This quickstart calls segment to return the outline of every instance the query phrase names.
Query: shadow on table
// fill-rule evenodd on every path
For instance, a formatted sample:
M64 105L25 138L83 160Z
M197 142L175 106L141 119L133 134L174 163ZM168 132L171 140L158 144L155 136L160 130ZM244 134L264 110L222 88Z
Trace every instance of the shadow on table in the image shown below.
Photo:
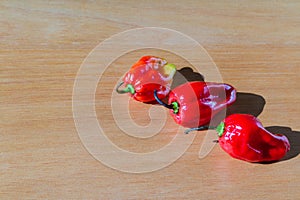
M282 160L288 160L297 156L300 152L300 132L298 131L293 131L290 127L274 126L269 126L271 127L266 127L267 130L272 133L277 133L285 135L289 140L290 144L290 150Z
M252 115L256 117L260 115L262 112L266 103L265 99L261 96L256 94L251 93L247 93L237 92L237 94L236 101L231 105L227 107L227 110L223 110L216 114L210 124L210 126L214 127L219 125L221 121L223 121L225 117L230 115L239 113L240 114L247 114Z
M232 105L227 108L227 111L226 115L228 116L235 113L248 114L252 115L256 117L260 115L262 112L266 103L265 99L261 96L256 94L251 93L247 93L237 92L237 95L236 102Z
M198 81L204 81L204 76L201 74L197 72L194 72L192 68L188 67L184 67L176 71L175 76L174 74L173 81L171 87L171 89L175 89L174 88L187 82Z

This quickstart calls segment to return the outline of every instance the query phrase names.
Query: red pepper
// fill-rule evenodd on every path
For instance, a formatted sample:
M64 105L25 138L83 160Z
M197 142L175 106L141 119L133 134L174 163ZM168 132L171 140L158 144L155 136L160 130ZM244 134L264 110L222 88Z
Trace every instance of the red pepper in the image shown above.
M122 82L117 86L116 91L119 93L129 93L131 97L138 101L150 103L155 101L153 94L154 90L156 90L158 94L159 98L165 98L169 93L172 79L176 71L176 67L172 64L168 64L166 60L158 57L150 56L143 56L138 62L134 64L131 68L125 75ZM119 87L124 84L126 89L120 90Z
M170 114L174 119L176 123L181 125L185 127L194 128L199 127L208 124L214 116L216 114L230 105L236 100L236 90L230 85L222 83L203 82L199 81L195 81L193 82L188 82L175 88L170 92L169 97L168 104L161 102L159 98L156 98L159 103L164 106L170 109ZM153 96L156 96L155 92Z
M217 131L219 135L219 143L223 150L233 157L239 159L244 160L250 162L266 162L277 161L284 157L289 150L290 146L289 142L286 136L279 134L273 134L266 130L263 126L260 121L255 118L254 116L246 114L234 114L229 116L217 127Z

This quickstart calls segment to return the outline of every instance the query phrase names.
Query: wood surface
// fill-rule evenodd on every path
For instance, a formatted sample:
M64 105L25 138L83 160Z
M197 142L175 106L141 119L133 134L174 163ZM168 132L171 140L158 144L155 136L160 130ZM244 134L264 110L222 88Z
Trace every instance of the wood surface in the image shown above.
M292 199L299 199L300 173L300 161L298 155L300 151L300 92L299 76L300 58L300 1L114 1L34 1L0 0L0 103L0 199ZM238 103L228 111L255 114L270 131L286 134L291 141L292 147L291 151L283 161L270 164L251 164L231 158L216 144L213 149L205 158L199 159L199 151L205 137L205 132L192 132L195 138L192 144L180 158L167 167L153 172L136 174L123 172L107 167L92 156L84 146L77 132L72 111L72 94L77 72L86 57L98 44L113 35L130 29L145 27L161 27L175 30L185 34L199 42L207 51L216 64L224 81L235 86L239 92ZM117 82L139 56L146 54L157 54L165 56L181 68L187 66L195 68L177 54L155 49L144 49L130 52L114 61L104 73L98 85L95 95L96 111L99 123L110 140L122 149L139 153L154 151L169 143L175 135L178 127L167 114L164 128L157 135L145 139L128 136L121 131L114 121L111 110L111 95ZM148 114L151 105L129 101L130 114L137 124L144 126L151 121ZM126 166L132 164L122 158L119 164ZM120 95L121 99L128 102L128 97ZM159 121L161 116L155 116L154 120ZM110 49L107 53L113 53L115 49ZM208 74L202 73L205 79Z

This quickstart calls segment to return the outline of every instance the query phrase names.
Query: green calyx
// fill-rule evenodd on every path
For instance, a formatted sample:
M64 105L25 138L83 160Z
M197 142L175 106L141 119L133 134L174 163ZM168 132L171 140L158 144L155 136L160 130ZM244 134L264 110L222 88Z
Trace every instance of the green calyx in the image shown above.
M176 114L179 112L179 106L178 102L172 102L171 105L173 106L172 110L173 108L173 113Z
M171 81L173 78L176 72L176 66L173 64L168 64L170 63L166 64L164 67L164 71L163 72L166 77L165 76L164 81Z
M223 135L225 127L225 123L223 122L222 122L217 126L216 130L218 134L219 138L220 137Z
M125 83L123 82L122 82L119 84L118 85L116 89L116 92L120 94L128 93L135 94L135 90L134 88L131 84L127 84L125 88L121 90L122 89L118 89Z
M176 66L173 64L168 63L168 65L167 63L164 67L164 73L166 74L170 74L174 72L175 70L176 72Z
M134 94L135 92L135 91L134 87L130 84L128 84L125 89L124 88L125 93L129 93Z

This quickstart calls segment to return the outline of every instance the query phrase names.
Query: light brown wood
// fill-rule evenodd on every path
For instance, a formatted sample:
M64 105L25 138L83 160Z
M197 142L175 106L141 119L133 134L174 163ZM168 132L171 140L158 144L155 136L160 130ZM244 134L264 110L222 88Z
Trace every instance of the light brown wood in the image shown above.
M300 115L299 73L300 59L300 3L296 1L201 1L127 1L0 1L0 18L0 100L1 104L0 127L0 199L179 199L297 199L300 195L300 163L299 156L295 155L286 160L271 164L252 164L230 158L217 144L207 157L199 159L199 150L205 138L205 132L192 133L196 138L181 158L164 168L150 173L135 174L122 172L109 168L94 158L84 146L76 130L72 109L72 95L74 82L78 71L85 58L98 44L113 35L132 28L153 27L169 28L183 33L197 40L207 51L218 67L224 81L235 86L239 92L256 94L265 99L266 103L258 118L263 122L264 126L283 131L293 137L293 150L295 154L299 153ZM165 57L180 67L190 66L187 60L171 52L155 49L144 49L130 52L113 61L100 80L95 94L96 112L98 120L108 138L119 147L132 152L143 153L154 151L171 142L179 128L168 115L162 130L155 136L145 139L128 136L116 125L111 110L111 94L117 82L135 60L145 54L154 54ZM151 122L148 113L151 106L129 101L130 114L137 124L144 126ZM118 164L132 167L132 163L121 159ZM157 124L163 115L155 115L153 119ZM253 105L249 108L241 106L239 109L249 110L257 108ZM120 96L121 100L128 101L128 96ZM110 49L107 54L113 53L115 49ZM168 34L158 38L170 37ZM198 65L204 64L197 60ZM89 123L89 116L85 120Z

